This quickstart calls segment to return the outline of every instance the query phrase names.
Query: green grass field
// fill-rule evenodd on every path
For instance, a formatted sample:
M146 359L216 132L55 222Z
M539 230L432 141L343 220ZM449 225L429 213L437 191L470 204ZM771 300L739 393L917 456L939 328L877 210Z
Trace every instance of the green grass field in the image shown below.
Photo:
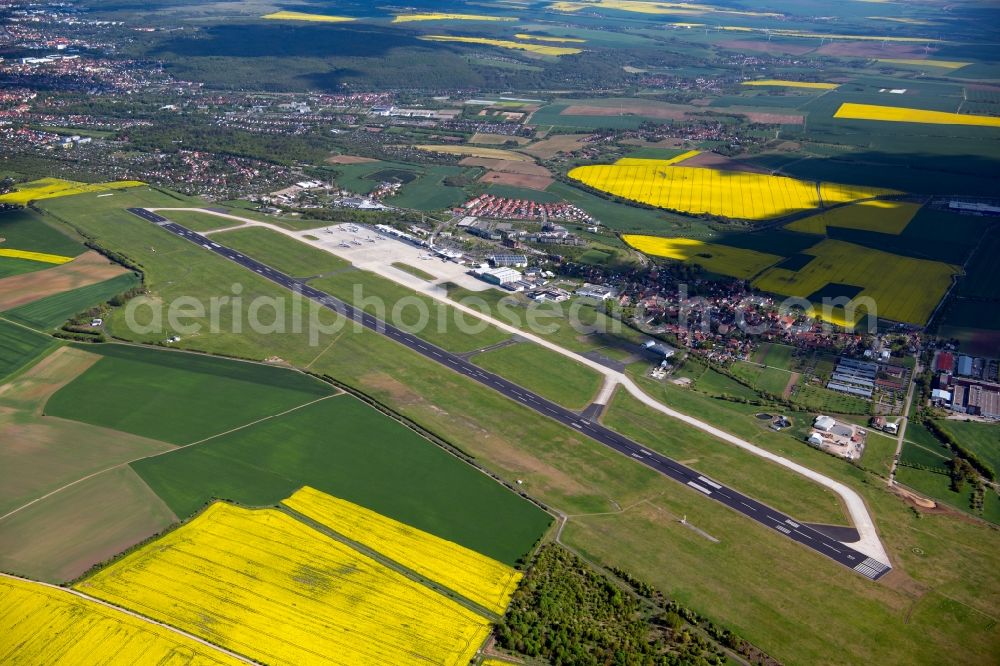
M238 363L223 359L120 345L86 347L106 356L52 396L45 408L46 414L106 427L175 444L186 444L245 425L255 420L272 416L333 393L329 386L312 378L289 370L250 363Z
M7 311L1 314L6 318L40 330L56 329L72 317L93 307L103 304L113 297L141 284L139 278L133 273L126 273L102 282L49 296Z
M904 445L901 453L900 460L906 463L920 465L945 472L948 470L948 463L953 457L947 449L939 444L919 444L909 441L904 441ZM908 434L910 426L906 427Z
M136 463L132 466L178 516L189 516L216 497L254 506L270 506L307 484L511 564L527 553L552 520L547 514L465 463L428 442L409 429L350 396L342 395L194 447Z
M357 306L364 302L366 311L383 320L403 329L408 330L427 341L453 352L466 352L499 343L509 338L508 334L492 326L460 313L451 307L393 281L363 270L350 270L341 272L312 281L311 285Z
M709 395L716 397L725 396L751 400L760 398L759 394L752 389L713 369L709 368L700 374L694 384L694 388Z
M793 370L793 355L796 348L786 345L770 343L765 343L760 346L758 358L758 362L764 365L785 370Z
M402 262L395 262L390 265L400 270L422 280L430 282L436 279L434 276L418 268Z
M473 356L472 362L486 370L500 375L554 402L572 409L581 409L587 406L596 395L602 384L602 376L594 370L539 345L528 343L519 343Z
M0 319L0 379L4 379L39 358L48 350L56 344L54 339L11 322Z
M730 371L736 376L750 383L758 390L771 395L781 396L790 379L791 375L788 371L772 367L762 367L748 362L738 361L731 366Z
M667 456L683 461L703 473L802 520L830 524L844 524L846 517L839 500L833 493L798 475L775 465L760 466L751 454L720 441L696 429L657 413L623 391L617 391L602 420L604 424Z
M52 264L8 257L0 257L0 279L11 276L24 274L46 269L52 267Z
M159 214L189 229L200 232L217 230L242 224L238 221L234 220L192 210L193 211L163 211ZM251 216L245 211L235 211L231 214Z
M950 420L938 420L937 424L956 439L961 446L972 452L981 460L992 468L995 473L1000 473L1000 425L993 423L985 423Z
M863 399L830 390L816 384L800 382L798 388L794 391L792 399L794 403L805 409L816 412L844 414L867 414L869 410L869 403Z
M897 480L901 483L912 488L928 497L948 505L965 513L974 513L970 507L973 491L972 487L967 482L961 492L956 492L951 489L951 483L949 475L901 466L897 471ZM973 514L995 524L1000 524L1000 498L994 490L987 489L984 498L983 514Z
M54 227L38 214L28 209L15 209L0 212L0 249L15 249L74 257L83 253L87 248L79 241L74 239L67 233Z
M253 227L224 232L213 237L217 242L239 251L278 270L294 277L302 278L315 276L342 269L351 267L350 263L327 252L267 228Z

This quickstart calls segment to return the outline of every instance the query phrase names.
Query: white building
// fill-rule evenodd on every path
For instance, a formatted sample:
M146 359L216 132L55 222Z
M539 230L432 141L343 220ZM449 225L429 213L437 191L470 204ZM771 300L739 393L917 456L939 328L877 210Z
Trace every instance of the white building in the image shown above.
M518 271L507 267L491 268L483 267L475 271L475 274L483 280L492 284L503 285L520 281L523 275Z
M836 424L836 420L831 417L823 415L818 415L814 421L814 429L824 432L830 432Z
M595 298L601 300L606 300L615 297L615 290L610 287L585 283L581 288L576 291L576 295L581 296Z

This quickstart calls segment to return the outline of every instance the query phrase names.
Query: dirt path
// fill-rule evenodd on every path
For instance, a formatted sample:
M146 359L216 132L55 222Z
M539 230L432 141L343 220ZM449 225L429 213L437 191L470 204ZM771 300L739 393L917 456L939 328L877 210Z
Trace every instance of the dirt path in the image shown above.
M799 372L792 372L782 394L783 399L787 400L790 399L792 392L797 384L801 376Z

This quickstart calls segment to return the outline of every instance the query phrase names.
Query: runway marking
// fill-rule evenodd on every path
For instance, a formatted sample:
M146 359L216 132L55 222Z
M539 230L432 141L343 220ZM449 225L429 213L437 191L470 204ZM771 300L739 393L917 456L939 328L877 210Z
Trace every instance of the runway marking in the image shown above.
M748 508L756 512L757 510L756 508L751 505L750 505L745 502L741 501L740 503L747 507Z
M775 526L775 529L787 535L791 535L791 531L782 525L780 524L779 524Z
M854 570L871 579L874 580L892 568L873 558L869 557L854 567Z
M795 528L799 528L801 526L800 525L791 519L787 517L786 521L789 525Z
M698 478L701 481L714 488L718 490L722 488L722 486L708 479L703 476L699 475Z
M837 553L841 553L842 551L834 547L829 544L824 542L822 545L831 550Z
M804 532L797 530L796 529L796 533L811 540L815 540L811 536Z
M711 495L712 491L692 481L690 481L686 484L698 490L707 495Z

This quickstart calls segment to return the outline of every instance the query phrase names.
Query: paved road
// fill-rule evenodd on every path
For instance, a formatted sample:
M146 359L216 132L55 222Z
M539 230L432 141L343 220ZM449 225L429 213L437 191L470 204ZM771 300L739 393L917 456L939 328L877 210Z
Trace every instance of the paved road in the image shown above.
M487 372L466 360L372 316L332 296L266 265L145 209L130 207L129 212L222 256L284 287L297 291L307 298L403 345L412 350L508 397L539 413L574 429L596 441L706 496L875 581L890 571L890 567L778 511L709 478L690 468L657 453L599 424L586 419L579 415L495 374Z

